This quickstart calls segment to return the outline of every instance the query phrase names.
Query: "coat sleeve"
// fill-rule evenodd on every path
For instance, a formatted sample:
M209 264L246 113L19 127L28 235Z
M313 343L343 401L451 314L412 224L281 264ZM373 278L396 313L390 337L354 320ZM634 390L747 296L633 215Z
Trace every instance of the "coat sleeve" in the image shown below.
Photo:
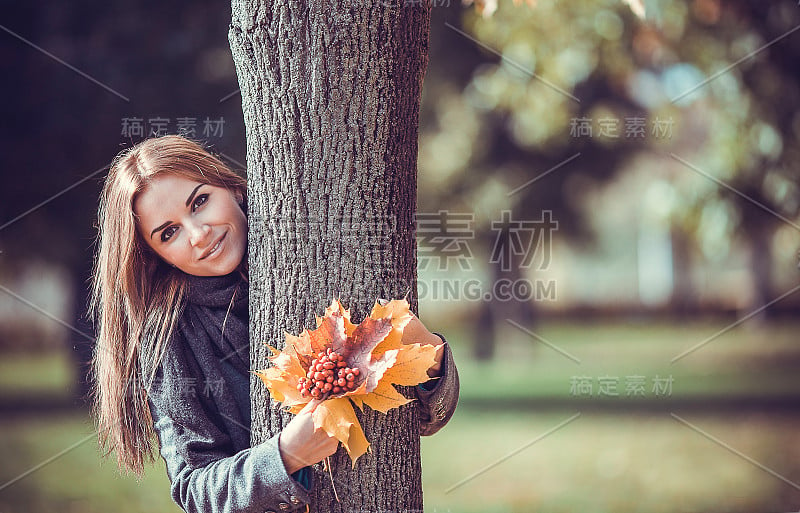
M148 402L159 441L161 455L164 460L171 485L171 497L186 513L262 513L304 510L309 500L308 491L288 475L279 452L279 434L260 444L237 452L217 415L195 396L176 393L179 375L186 367L172 355L172 359L166 359L158 375L161 379L158 386L148 394Z
M450 347L442 335L438 334L444 341L444 352L440 377L436 378L417 386L417 395L422 408L420 416L421 426L420 432L422 436L429 436L434 434L444 426L450 419L455 411L459 396L460 384L457 370Z

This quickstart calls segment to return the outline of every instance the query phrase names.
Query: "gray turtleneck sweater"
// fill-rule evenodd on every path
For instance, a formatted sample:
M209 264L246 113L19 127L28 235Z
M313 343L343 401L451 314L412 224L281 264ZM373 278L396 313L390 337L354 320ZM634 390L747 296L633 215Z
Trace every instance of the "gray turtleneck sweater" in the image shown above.
M285 469L278 448L278 435L256 446L250 446L250 432L248 290L246 281L236 272L226 276L214 277L190 277L186 307L170 340L148 396L148 401L171 486L172 499L187 513L263 513L305 510L312 473L305 469L290 476ZM421 435L431 435L447 423L455 410L459 388L458 373L449 347L446 343L441 378L416 387L420 405Z

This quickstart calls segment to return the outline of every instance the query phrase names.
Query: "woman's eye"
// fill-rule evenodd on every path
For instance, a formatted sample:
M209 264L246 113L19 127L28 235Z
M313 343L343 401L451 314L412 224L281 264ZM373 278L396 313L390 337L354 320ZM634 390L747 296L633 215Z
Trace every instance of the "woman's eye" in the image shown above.
M202 194L197 197L193 203L193 211L207 202L209 194Z
M167 242L174 234L177 229L177 227L171 226L162 231L161 234L161 238L162 242Z

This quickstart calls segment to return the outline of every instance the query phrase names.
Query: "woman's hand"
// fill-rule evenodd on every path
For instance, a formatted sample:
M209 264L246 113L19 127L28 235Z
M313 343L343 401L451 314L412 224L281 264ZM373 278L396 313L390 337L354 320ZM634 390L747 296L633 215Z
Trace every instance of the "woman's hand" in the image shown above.
M443 339L429 331L419 319L417 316L412 313L412 318L404 329L402 339L403 344L412 344L417 343L437 346L435 358L435 364L428 369L428 376L434 378L440 375L442 361L444 353L444 343Z
M287 473L291 474L305 467L316 463L336 452L339 442L336 438L329 436L325 430L321 428L315 429L312 418L312 410L320 401L312 400L297 414L281 432L278 439L279 450Z

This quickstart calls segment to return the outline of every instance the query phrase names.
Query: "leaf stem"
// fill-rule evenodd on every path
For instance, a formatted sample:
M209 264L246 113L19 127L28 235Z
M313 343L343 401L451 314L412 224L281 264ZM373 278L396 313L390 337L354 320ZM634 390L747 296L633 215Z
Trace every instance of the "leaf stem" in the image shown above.
M325 466L326 466L328 470L331 483L334 493L335 499L336 497L337 502L341 502L337 492L333 478L332 470L332 466L330 462L329 457L325 457Z

